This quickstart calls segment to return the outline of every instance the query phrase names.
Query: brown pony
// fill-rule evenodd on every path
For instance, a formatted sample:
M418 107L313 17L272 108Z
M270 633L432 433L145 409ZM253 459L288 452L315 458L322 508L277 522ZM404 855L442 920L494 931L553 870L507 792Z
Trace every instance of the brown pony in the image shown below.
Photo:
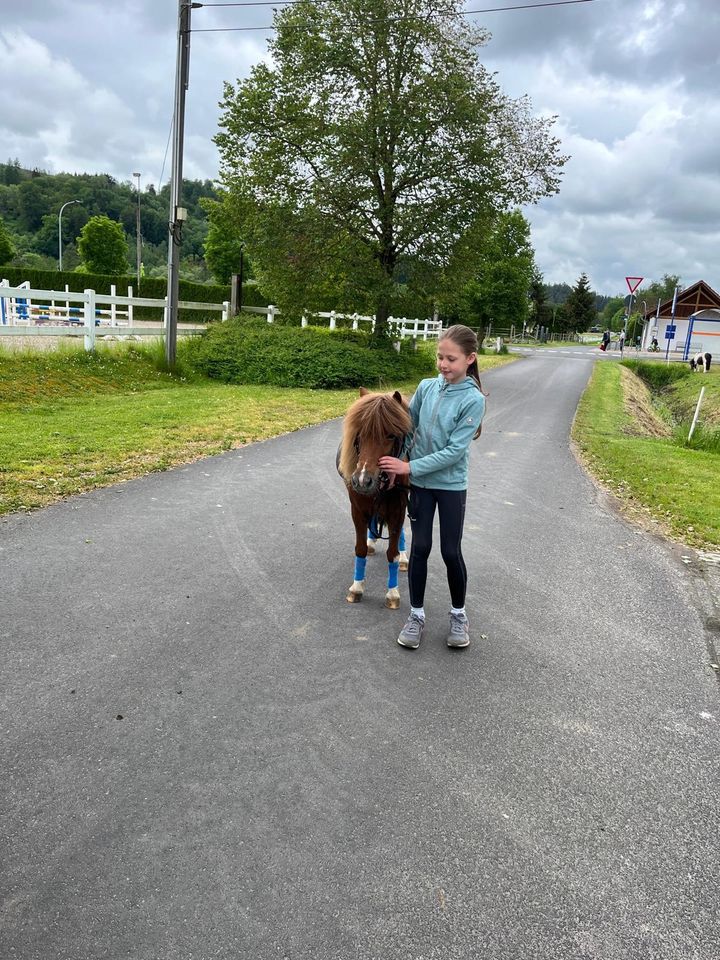
M408 443L412 427L408 406L398 391L393 394L376 394L360 388L360 398L351 405L344 419L342 439L337 458L337 468L348 489L355 532L355 576L346 598L348 602L360 602L364 593L365 565L368 552L368 529L372 540L376 540L386 526L388 531L388 578L385 605L396 610L401 603L398 589L399 547L407 505L408 488L398 481L391 486L388 476L379 470L378 459L386 455L407 459Z

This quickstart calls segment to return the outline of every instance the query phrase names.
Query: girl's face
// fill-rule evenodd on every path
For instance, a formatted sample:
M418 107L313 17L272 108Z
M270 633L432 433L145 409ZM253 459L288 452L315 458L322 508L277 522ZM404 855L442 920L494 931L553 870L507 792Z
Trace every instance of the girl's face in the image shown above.
M477 358L475 352L467 355L450 339L439 340L437 351L437 369L449 384L461 382L465 379L469 365Z

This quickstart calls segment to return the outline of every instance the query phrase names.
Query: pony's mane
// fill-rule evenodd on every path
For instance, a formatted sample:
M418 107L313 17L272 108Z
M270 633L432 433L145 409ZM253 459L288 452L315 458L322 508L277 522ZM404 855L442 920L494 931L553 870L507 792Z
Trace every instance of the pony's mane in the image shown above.
M349 481L357 465L357 457L355 447L355 439L359 437L373 443L381 443L389 435L403 437L411 430L412 423L407 406L404 401L400 402L391 394L371 393L361 397L353 403L347 412L344 420L339 465L339 471L345 480Z

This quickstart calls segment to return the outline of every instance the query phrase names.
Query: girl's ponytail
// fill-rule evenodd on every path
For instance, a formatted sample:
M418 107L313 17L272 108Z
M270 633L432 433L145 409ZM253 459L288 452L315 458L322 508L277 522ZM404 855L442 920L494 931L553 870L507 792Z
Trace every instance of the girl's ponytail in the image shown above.
M450 327L440 335L440 340L450 340L467 356L473 353L477 355L479 348L477 334L470 328L461 324L457 324ZM477 358L467 367L467 374L474 380L483 397L488 395L482 389L477 362ZM481 423L473 439L477 439L480 435L482 430Z

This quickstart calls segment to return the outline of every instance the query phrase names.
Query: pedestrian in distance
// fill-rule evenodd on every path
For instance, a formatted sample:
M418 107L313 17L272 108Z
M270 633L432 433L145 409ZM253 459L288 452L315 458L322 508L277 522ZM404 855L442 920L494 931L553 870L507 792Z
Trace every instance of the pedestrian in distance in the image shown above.
M468 619L465 608L467 574L461 547L467 493L470 444L480 434L485 408L485 397L480 382L477 361L478 342L475 333L465 325L454 325L443 332L437 346L437 377L422 380L409 404L414 434L408 462L389 456L380 458L378 466L393 478L407 477L410 489L408 513L411 522L412 540L408 572L408 581L411 609L407 620L397 639L400 645L414 650L419 646L425 625L424 598L435 511L439 514L441 554L446 567L451 600L450 621L446 644L452 648L464 648L470 644Z
M606 329L602 335L602 341L601 350L606 351L609 345L611 337L610 331Z
M624 329L620 332L618 345L621 355L623 354L626 337L626 333Z

